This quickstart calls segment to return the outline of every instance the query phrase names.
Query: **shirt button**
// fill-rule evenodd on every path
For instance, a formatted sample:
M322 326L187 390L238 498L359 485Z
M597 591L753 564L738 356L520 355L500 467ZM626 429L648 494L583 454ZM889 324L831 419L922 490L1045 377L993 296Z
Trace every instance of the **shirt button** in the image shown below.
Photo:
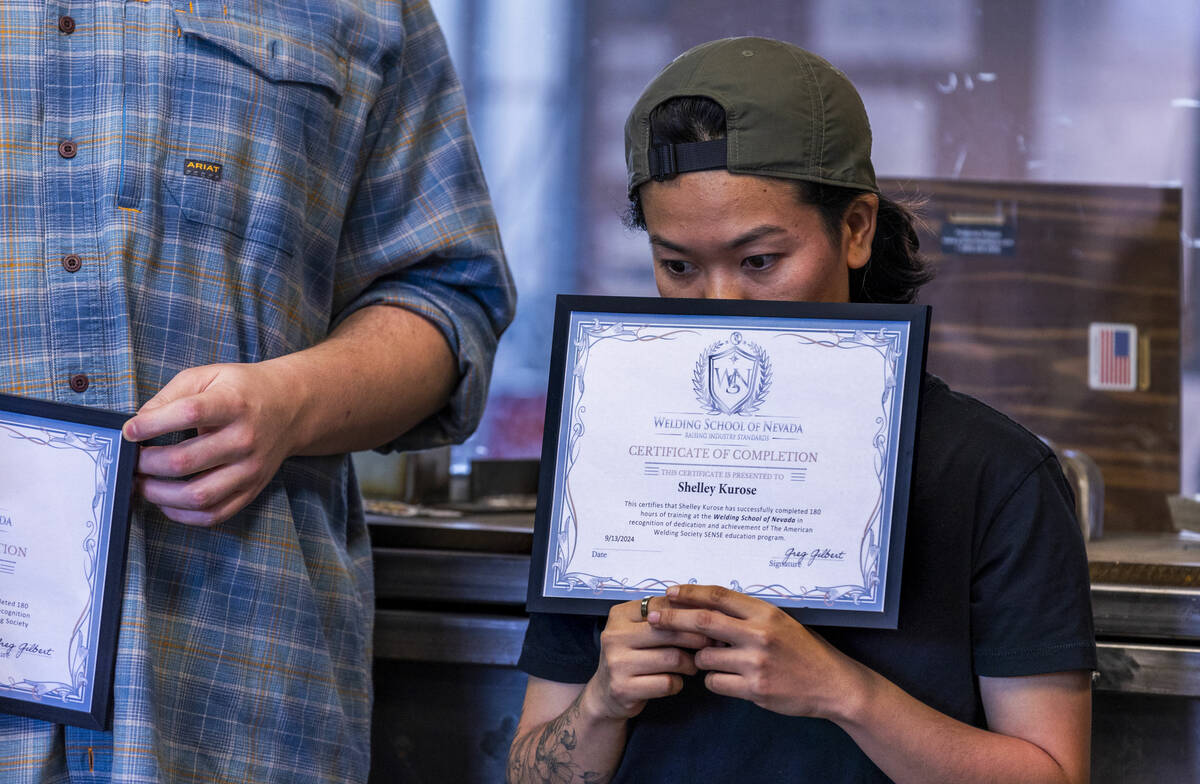
M62 257L61 262L64 269L69 272L72 273L78 272L82 265L82 260L77 254L69 254Z
M71 375L69 382L70 388L77 393L84 393L89 387L90 381L87 375L82 373Z
M77 146L75 142L71 140L64 140L59 143L58 147L58 151L61 157L68 159L75 157L77 150Z
M69 35L75 31L76 25L75 21L71 16L63 15L58 18L58 30L62 33Z

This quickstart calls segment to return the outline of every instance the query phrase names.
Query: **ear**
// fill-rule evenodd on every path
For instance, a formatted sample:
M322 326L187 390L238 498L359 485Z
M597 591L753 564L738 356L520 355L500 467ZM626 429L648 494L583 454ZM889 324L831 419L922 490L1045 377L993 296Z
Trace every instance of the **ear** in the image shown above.
M846 210L842 227L843 253L848 269L860 269L870 261L873 242L876 230L879 201L878 196L872 193L867 193L856 197Z

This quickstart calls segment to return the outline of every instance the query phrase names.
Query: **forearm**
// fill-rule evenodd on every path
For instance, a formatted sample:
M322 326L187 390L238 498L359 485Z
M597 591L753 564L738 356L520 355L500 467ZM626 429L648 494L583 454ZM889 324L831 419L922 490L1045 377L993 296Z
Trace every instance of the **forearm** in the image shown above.
M345 320L327 339L308 349L266 362L286 380L288 393L294 397L295 420L289 431L292 455L334 454L372 448L392 440L444 407L458 379L455 360L444 337L430 322L409 310L380 304L362 309Z
M610 781L618 766L625 746L627 722L623 720L587 718L582 707L586 694L582 690L574 701L558 716L546 722L519 729L510 749L506 779L509 784L560 784L574 783L601 784Z
M832 717L886 775L898 783L989 782L1080 784L1088 779L1088 727L1067 727L1053 742L1060 745L1058 752L1061 762L1046 749L1029 740L968 725L939 712L917 700L886 679L863 666L864 691L843 716ZM1082 753L1063 753L1073 745L1064 741L1071 734L1081 737ZM1084 725L1090 720L1090 697L1089 709L1082 712Z

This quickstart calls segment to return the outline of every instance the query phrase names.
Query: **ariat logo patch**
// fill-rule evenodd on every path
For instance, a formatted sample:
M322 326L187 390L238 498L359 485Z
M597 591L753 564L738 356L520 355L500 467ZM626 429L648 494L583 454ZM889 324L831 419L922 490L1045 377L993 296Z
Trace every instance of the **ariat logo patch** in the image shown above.
M185 175L200 177L219 182L222 178L222 164L218 163L191 159L185 159L185 166L184 171Z

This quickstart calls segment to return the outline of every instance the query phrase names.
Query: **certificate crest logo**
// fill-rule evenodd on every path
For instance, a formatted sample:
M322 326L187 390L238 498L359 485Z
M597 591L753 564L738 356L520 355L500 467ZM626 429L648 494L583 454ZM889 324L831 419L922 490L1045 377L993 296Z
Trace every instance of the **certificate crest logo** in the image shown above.
M769 358L765 350L753 342L745 341L740 332L733 332L728 340L715 342L703 350L695 366L693 376L693 387L697 398L708 414L748 414L757 411L765 400L770 388L772 371Z

